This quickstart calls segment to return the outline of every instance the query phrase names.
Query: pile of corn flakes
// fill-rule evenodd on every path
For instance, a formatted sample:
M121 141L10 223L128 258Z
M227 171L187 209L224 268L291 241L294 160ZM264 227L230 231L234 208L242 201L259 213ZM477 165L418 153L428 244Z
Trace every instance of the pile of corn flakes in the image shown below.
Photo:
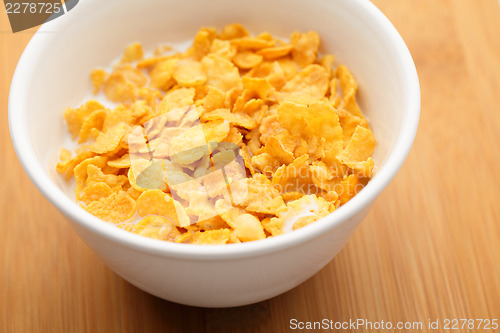
M117 104L116 108L107 108L94 99L79 107L66 109L63 114L70 133L79 144L75 155L66 149L61 150L57 171L68 179L75 178L75 198L89 213L134 233L152 238L181 243L206 244L225 244L259 240L303 227L329 214L355 196L372 176L374 165L372 156L376 140L356 101L357 84L346 66L334 66L334 56L327 54L318 58L320 38L316 32L292 33L287 43L265 32L253 37L241 24L229 24L218 33L215 28L201 28L187 51L175 53L170 47L159 46L152 57L145 57L140 43L128 45L121 59L110 72L102 69L92 70L91 79L95 93L103 92L108 100Z

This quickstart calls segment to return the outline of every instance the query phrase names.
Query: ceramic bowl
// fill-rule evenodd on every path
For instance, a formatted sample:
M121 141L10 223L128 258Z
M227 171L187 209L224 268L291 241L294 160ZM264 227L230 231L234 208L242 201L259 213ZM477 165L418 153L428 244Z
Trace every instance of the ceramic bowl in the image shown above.
M411 147L417 128L420 105L419 83L414 64L405 43L391 23L373 4L366 0L164 0L121 0L112 1L84 0L68 13L42 26L33 37L19 61L11 86L9 101L9 121L12 139L19 159L32 181L54 206L64 214L72 227L112 270L137 287L164 299L184 304L208 307L239 306L264 300L283 293L300 284L324 267L342 248L370 209L374 201L399 170ZM317 31L322 39L321 52L335 54L337 63L347 64L359 83L359 102L369 121L378 142L374 156L377 167L377 173L364 189L346 204L330 215L300 230L266 240L223 246L177 244L145 238L120 229L89 214L75 203L72 188L54 171L58 149L71 141L61 113L66 107L79 105L91 96L90 70L95 67L111 65L129 42L140 41L146 50L152 50L160 43L179 45L191 39L202 25L219 27L232 22L241 23L254 33L268 31L274 35L286 38L293 31Z

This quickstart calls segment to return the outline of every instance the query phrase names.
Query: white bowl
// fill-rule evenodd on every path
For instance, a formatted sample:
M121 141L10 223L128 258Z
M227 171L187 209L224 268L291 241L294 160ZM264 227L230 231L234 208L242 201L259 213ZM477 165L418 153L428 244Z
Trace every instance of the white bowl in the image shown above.
M42 26L33 37L19 61L11 86L9 101L9 120L12 139L18 156L26 172L37 187L67 218L72 227L112 270L136 286L161 298L184 304L209 307L237 306L260 301L280 294L298 285L316 273L340 251L369 210L374 200L397 173L409 151L416 133L420 106L419 84L414 64L407 48L397 31L380 11L367 0L213 0L209 1L195 0L121 0L112 1L84 0L63 16ZM151 50L159 43L178 43L191 39L201 26L221 26L238 21L255 33L266 31L285 38L294 30L303 31L316 30L322 38L321 51L335 54L338 63L345 63L359 81L359 103L369 119L378 143L374 156L378 169L376 175L359 194L332 214L313 224L294 232L266 240L222 246L208 246L171 243L149 239L124 231L89 214L78 206L70 189L54 171L58 149L70 141L62 116L63 108L80 105L90 94L89 73L93 67L108 65L120 55L125 45L133 41L141 41L145 48Z

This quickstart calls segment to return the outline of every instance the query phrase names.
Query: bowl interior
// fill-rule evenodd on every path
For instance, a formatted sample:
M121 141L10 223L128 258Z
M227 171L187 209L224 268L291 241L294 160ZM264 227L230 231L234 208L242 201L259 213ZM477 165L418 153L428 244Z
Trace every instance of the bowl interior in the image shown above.
M370 122L378 143L374 157L378 171L382 170L395 146L407 120L409 109L418 110L418 106L412 106L409 96L415 88L415 78L408 68L414 68L406 48L396 31L385 18L368 0L252 0L237 1L229 0L201 0L179 1L132 0L110 1L87 0L81 2L69 13L44 25L36 34L20 62L23 66L16 78L11 95L11 112L21 112L21 132L26 131L36 159L45 174L70 198L74 198L73 190L54 171L59 148L73 146L63 119L62 111L67 107L75 107L92 97L89 73L94 67L107 67L120 55L126 45L134 41L141 41L146 51L152 51L157 44L181 45L192 38L201 26L221 27L226 24L236 22L243 24L253 33L268 31L274 35L287 38L293 30L303 31L316 30L322 38L321 51L336 55L336 64L346 64L354 75L359 85L358 101Z

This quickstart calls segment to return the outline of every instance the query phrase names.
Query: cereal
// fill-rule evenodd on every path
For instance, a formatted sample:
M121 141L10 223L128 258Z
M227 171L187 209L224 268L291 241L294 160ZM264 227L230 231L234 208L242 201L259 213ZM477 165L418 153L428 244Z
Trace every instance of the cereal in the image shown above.
M268 40L268 39L257 36L258 37L252 37L246 36L248 37L236 38L231 40L232 45L234 45L238 47L238 49L244 50L251 49L256 50L271 47L275 45L275 41L273 40Z
M201 60L209 51L211 47L212 42L216 35L215 29L211 28L201 28L196 35L193 41L192 46L188 49L184 55L185 58L191 58L194 60Z
M143 52L142 45L139 43L135 42L135 43L128 45L125 50L123 56L121 60L122 63L128 63L136 61L142 60L143 56Z
M373 153L376 143L368 122L357 103L358 85L346 66L336 64L334 55L319 54L320 38L316 32L293 32L288 42L275 38L268 32L253 36L241 24L228 24L220 32L210 27L200 28L186 52L176 52L169 46L159 46L150 57L138 42L128 45L118 63L111 70L95 69L90 74L94 94L102 91L109 102L102 104L96 100L90 100L79 107L65 109L64 116L70 135L80 144L74 155L67 149L61 149L56 170L67 179L75 178L75 198L86 211L125 230L149 238L179 243L219 245L260 240L281 235L316 222L353 198L367 183L374 173Z
M352 75L346 66L341 65L337 68L336 75L340 83L340 87L342 94L342 102L341 107L356 116L361 118L365 118L364 117L356 102L355 97L358 88L357 84Z
M76 109L67 108L64 112L64 117L69 131L72 135L74 140L80 133L81 128L86 118L91 115L94 111L105 108L104 106L95 100L91 100Z
M89 150L97 154L102 154L106 153L111 152L117 149L120 143L126 132L128 126L124 123L115 126L108 130L109 131L99 133L94 144L90 148Z
M218 88L211 86L205 86L206 92L203 98L198 99L195 103L199 106L203 106L204 110L208 112L219 108L223 108L225 105L225 101L226 95L223 91Z
M158 105L158 113L163 114L161 113L166 113L175 109L181 108L187 106L192 105L194 101L195 92L194 88L181 88L173 90L173 89L166 93L162 100Z
M257 52L258 55L260 55L267 60L277 59L278 58L283 57L290 53L294 46L290 45L281 45L283 46L279 46L262 49Z
M331 204L322 198L318 198L315 194L311 195L307 195L295 200L288 202L285 210L281 210L278 214L279 218L283 221L283 224L292 222L291 223L294 230L305 226L329 214L330 210Z
M160 190L148 190L143 192L137 200L137 211L140 216L153 215L157 215L162 216L168 219L177 226L184 227L189 225L189 219L182 206L169 195Z
M293 45L292 54L293 61L297 63L300 67L304 67L315 62L320 42L320 37L315 31L311 31L307 33L302 33L296 32L292 33L290 39L290 43Z
M246 213L241 215L236 218L234 228L236 237L242 241L250 241L262 239L266 237L264 232L263 227L259 219L250 214Z
M84 121L81 127L79 135L79 139L78 143L83 143L92 136L95 130L101 131L103 126L106 115L106 110L100 109L91 113Z
M371 157L375 147L375 139L371 131L371 130L358 125L355 130L348 144L342 152L337 157L340 162L355 170L365 177L370 177L373 169L374 163Z
M216 38L212 43L209 53L214 54L216 54L229 60L233 59L237 52L237 48L234 46L228 41Z
M283 220L279 218L275 217L270 218L269 217L262 219L261 223L265 231L266 231L272 236L276 236L284 233L283 230Z
M106 132L113 127L124 124L133 124L134 118L132 111L128 106L121 104L115 108L111 110L106 110L106 115L102 127L101 131Z
M104 173L102 169L97 166L93 164L89 164L87 167L87 172L86 185L87 187L97 183L104 183L108 185L112 189L121 190L122 185L128 182L128 178L123 175L117 175L110 173Z
M83 161L94 156L95 154L89 151L85 151L73 157L69 156L70 152L66 150L61 152L61 161L56 164L56 170L60 173L65 175L66 180L70 179L74 172L75 167Z
M176 69L176 66L179 59L175 58L167 58L167 59L157 62L154 66L150 73L151 87L165 91L166 91L176 84L176 82L173 76Z
M341 205L345 203L351 199L361 188L359 185L361 185L359 181L359 177L355 174L352 174L347 176L342 180L340 184L341 186L336 190L340 204Z
M91 185L85 187L82 194L80 198L82 202L86 204L87 205L94 201L97 201L103 198L105 198L109 196L113 193L113 191L110 186L103 182L98 182Z
M193 244L204 244L208 245L227 244L231 236L231 229L218 229L216 230L209 230L202 232L195 232L193 239Z
M88 212L100 218L105 221L116 223L124 222L132 218L136 209L136 202L122 190L111 194L107 197L104 197L92 202L84 207Z
M132 232L143 236L155 239L166 240L171 241L175 241L178 236L180 236L180 233L176 226L165 217L151 215L144 218L133 226Z
M133 82L129 81L123 73L118 72L110 75L104 84L104 92L107 98L112 101L115 102L127 103L135 101L137 94L137 86Z
M245 89L251 93L252 95L256 95L258 98L266 100L267 99L274 99L275 92L275 88L271 84L268 79L264 78L258 78L244 77L242 82Z
M241 79L239 73L238 69L232 62L227 59L216 54L210 54L202 58L201 62L203 69L206 73L208 78L207 84L214 87L218 88L223 91L227 91L238 84Z
M292 79L287 82L281 91L279 98L280 102L287 101L293 102L305 105L307 105L323 98L328 90L328 73L323 67L316 64L310 64L302 70Z
M94 157L90 157L82 161L74 167L73 172L76 184L75 194L77 199L79 199L81 191L84 189L88 175L87 170L88 172L88 165L94 165L98 167L103 167L106 165L107 159L105 156L96 156Z
M108 73L105 70L101 69L93 69L90 75L92 84L94 88L94 94L98 93L106 81L108 77Z
M234 23L236 24L231 24L227 25L224 27L218 37L224 40L227 40L239 38L246 37L250 35L248 31L242 26L242 25Z
M178 60L176 68L173 74L173 77L181 87L190 87L202 85L206 82L207 78L201 63L196 61L188 60Z
M130 168L131 165L130 156L129 154L125 154L115 159L108 161L107 164L112 167L119 168L124 168L122 169Z
M262 62L263 58L263 56L249 51L244 51L237 53L232 59L233 63L237 66L242 69L250 69L258 65Z
M269 179L262 174L257 173L251 178L242 179L231 188L234 190L233 199L236 205L240 207L244 207L247 211L251 212L269 214L274 214L280 207L284 205L284 202L278 190L274 187Z
M201 118L202 121L219 120L224 120L229 122L236 126L242 127L247 129L251 129L256 128L257 124L254 119L249 116L245 113L233 113L228 109L217 109L205 114Z

